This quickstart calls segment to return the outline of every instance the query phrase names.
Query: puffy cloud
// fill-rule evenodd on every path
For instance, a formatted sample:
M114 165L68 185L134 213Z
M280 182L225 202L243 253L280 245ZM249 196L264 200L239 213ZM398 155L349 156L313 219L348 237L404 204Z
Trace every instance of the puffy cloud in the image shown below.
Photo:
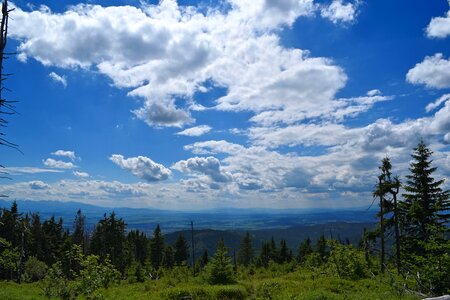
M206 125L201 125L195 127L189 128L177 133L177 135L194 136L200 136L205 134L211 131L212 128L210 126Z
M158 127L162 126L175 127L182 127L183 125L192 123L193 119L191 118L190 113L184 110L176 108L173 104L167 104L159 103L147 102L144 107L134 111L134 114L140 119L146 122L150 126L154 126Z
M448 134L450 131L450 100L447 100L444 106L440 110L435 113L434 117L433 117L428 129L433 133L442 133L446 134L445 139L448 143L447 138Z
M52 155L57 156L64 157L68 158L73 161L77 158L74 151L58 150L56 151L51 153Z
M47 158L47 159L43 161L43 164L48 167L52 168L63 169L74 169L72 168L78 167L71 162L66 162L58 160L53 159L51 158Z
M205 12L195 7L179 6L175 0L165 0L156 5L141 3L141 7L123 6L78 5L69 7L64 13L54 13L48 8L27 12L17 7L13 22L21 26L11 25L10 36L20 42L18 50L20 59L34 58L47 66L57 66L63 68L92 68L109 77L115 86L132 89L128 95L143 98L143 105L134 111L135 115L150 126L160 127L165 126L181 127L194 122L189 110L205 109L194 100L196 92L204 92L205 81L226 88L228 94L216 100L215 109L232 111L247 110L259 113L282 111L294 121L322 114L323 108L332 104L334 95L344 86L347 78L342 69L328 59L311 57L308 51L284 48L277 33L282 26L291 26L297 18L311 16L319 7L311 0L229 0L230 8L224 12L217 8L211 8ZM323 9L323 15L333 21L353 21L357 5L334 0L329 7Z
M121 155L117 154L113 154L109 159L117 165L124 169L128 170L134 175L147 181L151 182L165 180L171 175L171 171L165 167L161 164L156 163L148 157L143 156L133 157L126 159Z
M426 106L426 112L429 112L434 110L440 106L443 103L449 100L450 100L450 94L444 94L434 102L430 103Z
M77 177L82 178L86 178L90 177L90 176L87 172L75 171L74 170L73 175L75 175Z
M54 81L64 86L62 87L67 87L67 78L66 80L65 76L61 76L54 72L50 72L52 73L49 73L49 77Z
M374 89L372 90L371 90L367 92L367 96L371 97L380 95L382 94L380 90L378 89Z
M428 87L435 88L450 88L450 59L445 59L441 53L438 53L433 56L429 56L425 57L424 61L415 65L415 67L409 70L406 77L408 82L415 84L424 84Z
M176 163L172 168L182 172L194 173L198 173L207 175L212 181L217 182L229 182L231 179L231 175L221 170L221 166L220 161L216 158L211 156L206 158L202 157L194 157L187 160L183 160Z
M427 36L431 38L444 38L450 35L450 11L448 11L445 17L436 17L431 20L426 30Z
M48 189L49 187L49 185L41 181L30 181L29 184L30 188L36 190L41 190Z
M321 10L321 16L328 19L334 23L343 22L352 22L355 20L357 12L358 2L354 3L350 3L344 4L342 0L333 0L329 6L323 6Z

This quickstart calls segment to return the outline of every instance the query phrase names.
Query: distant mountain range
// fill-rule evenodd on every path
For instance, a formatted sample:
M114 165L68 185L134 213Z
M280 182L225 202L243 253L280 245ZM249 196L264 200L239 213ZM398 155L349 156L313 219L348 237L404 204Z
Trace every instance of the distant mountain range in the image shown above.
M188 229L191 221L193 221L197 229L232 230L275 229L285 229L291 227L334 222L350 222L354 223L369 222L375 222L375 211L364 209L260 209L225 208L199 211L175 211L150 208L129 208L121 207L113 208L103 207L87 204L74 202L17 200L19 211L24 212L39 212L43 220L53 216L63 218L66 227L71 228L73 223L76 212L80 209L85 216L88 228L92 228L104 215L114 211L116 215L124 219L129 230L138 229L150 234L158 223L162 229L166 233ZM10 208L13 200L0 200L0 207Z

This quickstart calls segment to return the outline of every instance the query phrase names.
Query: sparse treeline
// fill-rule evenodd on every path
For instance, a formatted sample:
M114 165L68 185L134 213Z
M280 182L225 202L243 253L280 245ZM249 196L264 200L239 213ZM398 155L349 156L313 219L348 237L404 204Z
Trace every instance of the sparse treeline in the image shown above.
M290 272L307 268L341 278L354 280L370 277L396 268L396 273L411 278L411 274L419 274L414 282L406 281L400 285L431 294L449 292L450 274L450 245L448 237L449 205L449 192L442 189L443 180L435 180L432 175L436 170L431 164L431 152L422 141L414 150L410 171L402 187L400 178L392 175L390 158L383 159L374 196L380 201L379 226L374 232L364 232L358 247L353 246L347 241L328 239L323 235L313 242L310 238L306 239L293 251L282 238L278 243L274 238L261 244L260 249L255 249L251 234L247 233L242 239L238 252L232 254L221 239L214 256L210 258L206 249L192 266L189 253L191 246L183 235L179 235L175 243L171 246L166 243L159 224L150 237L137 230L126 231L126 222L113 213L104 216L96 225L93 231L88 233L85 227L85 219L81 211L77 211L72 231L64 229L62 218L41 220L38 213L20 214L15 201L10 208L0 210L0 279L22 281L43 281L45 293L49 296L59 296L83 294L90 295L100 288L105 287L122 278L130 282L160 279L164 277L181 279L195 276L210 284L226 284L233 283L260 270L270 270L274 272ZM383 237L386 243L374 244ZM375 251L379 246L383 249L379 253Z
M411 163L403 184L398 176L393 176L391 160L387 156L381 161L380 172L374 195L379 201L378 226L375 231L368 233L366 237L373 242L379 240L380 256L380 271L384 272L389 263L394 262L398 273L406 275L415 274L419 289L424 292L439 293L448 291L450 286L450 252L449 231L450 209L450 191L444 189L444 180L434 179L436 167L432 166L432 152L422 140L413 150ZM390 236L393 246L393 250L389 252L385 242ZM403 191L399 200L400 191Z
M24 214L19 212L17 203L13 202L10 209L4 208L0 211L0 279L15 280L20 281L26 272L27 260L40 261L41 265L49 267L59 262L66 271L65 275L70 279L74 270L73 263L75 254L84 256L95 255L100 262L108 261L125 277L137 268L151 269L155 273L151 276L158 276L156 271L163 268L172 268L176 266L184 266L192 268L190 261L190 245L183 234L179 234L174 245L167 245L159 225L155 229L151 237L138 230L126 231L126 223L122 218L118 218L114 212L109 215L105 215L96 225L92 232L87 232L85 226L85 218L80 209L76 214L72 230L64 229L62 218L51 217L47 220L41 220L39 213ZM280 240L278 246L273 237L270 241L263 242L259 253L255 250L251 236L248 232L242 240L238 252L231 255L226 251L232 265L266 267L271 263L285 264L296 260L301 261L314 251L309 238L299 247L298 256L294 255L284 239ZM200 271L211 261L206 249L203 254L195 263L195 268ZM318 241L317 249L321 254L327 243L323 235ZM222 250L226 248L224 244L217 247Z

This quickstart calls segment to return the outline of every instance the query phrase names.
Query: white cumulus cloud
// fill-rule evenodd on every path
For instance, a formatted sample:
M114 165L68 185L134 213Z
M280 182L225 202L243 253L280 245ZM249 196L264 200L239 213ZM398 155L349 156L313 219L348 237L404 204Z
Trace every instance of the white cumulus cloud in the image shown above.
M198 126L186 129L177 133L177 135L191 136L195 137L196 136L200 136L205 134L211 131L212 128L210 126L206 125L202 125Z
M231 175L227 173L222 171L220 161L216 158L211 156L206 158L202 157L195 157L180 161L174 164L173 168L179 171L184 172L199 173L204 174L210 177L212 181L217 182L227 182L231 180Z
M322 7L321 12L321 16L328 19L334 23L343 22L351 22L355 20L357 12L358 3L348 3L344 4L342 0L333 0L331 4L327 6Z
M291 26L297 18L313 16L319 7L311 0L227 0L231 8L225 12L215 7L206 11L190 6L179 6L175 0L165 0L156 5L141 2L141 7L123 6L107 6L83 4L71 6L64 13L54 13L47 7L29 12L16 7L11 26L10 37L19 41L18 53L21 59L32 58L47 66L74 69L78 68L93 69L109 77L116 87L125 87L130 89L129 95L142 98L142 106L133 111L136 117L155 127L181 127L194 122L191 111L203 106L196 104L195 93L205 91L205 82L225 88L227 93L215 101L213 108L228 111L278 112L278 119L290 119L294 121L328 113L322 112L324 107L332 106L335 94L345 85L347 78L343 70L331 60L323 57L312 57L308 51L283 47L278 32L283 26ZM357 2L349 3L335 0L327 7L323 8L322 15L334 22L349 22L355 19Z
M74 161L77 157L74 151L58 150L56 151L51 153L52 155L57 156L69 158L70 160Z
M86 178L90 177L90 176L87 172L75 171L74 170L73 175L75 175L77 177L82 178Z
M140 178L150 182L159 181L167 179L171 174L170 169L166 168L162 164L156 163L148 157L143 156L133 157L126 159L121 155L117 154L113 154L109 159L117 165L124 169L128 170L134 175Z
M450 9L444 17L433 17L426 29L427 36L431 38L444 38L450 35Z
M48 189L49 187L49 185L41 181L30 181L29 184L30 188L36 190L41 190Z
M72 162L66 162L58 160L56 160L51 158L47 158L47 159L43 161L43 164L48 167L52 168L63 169L72 169L76 167Z
M450 88L450 59L445 59L442 53L438 53L433 56L428 56L421 62L417 64L411 69L408 72L406 76L408 82L415 84L423 84L428 87L435 88Z

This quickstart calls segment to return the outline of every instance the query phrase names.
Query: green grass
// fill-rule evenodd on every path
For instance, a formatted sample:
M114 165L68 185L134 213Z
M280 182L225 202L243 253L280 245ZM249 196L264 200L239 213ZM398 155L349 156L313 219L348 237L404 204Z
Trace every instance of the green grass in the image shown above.
M311 300L338 299L380 299L384 300L395 299L421 299L412 295L405 294L401 288L401 284L391 285L389 277L378 277L356 280L346 280L323 272L301 269L293 271L280 268L267 269L269 270L257 269L253 275L249 275L248 271L238 273L237 283L233 285L221 286L212 286L204 283L203 277L182 276L178 278L171 276L166 276L156 281L147 281L143 283L129 283L125 281L118 285L98 291L106 299L173 299L177 300L184 296L191 296L195 299L231 299L259 299L264 300L275 299L307 299ZM38 283L19 284L8 282L0 282L0 299L4 300L23 299L46 299Z
M2 281L0 284L0 299L5 300L30 300L47 299L44 295L43 290L40 288L38 283L19 284L12 282L6 282Z

